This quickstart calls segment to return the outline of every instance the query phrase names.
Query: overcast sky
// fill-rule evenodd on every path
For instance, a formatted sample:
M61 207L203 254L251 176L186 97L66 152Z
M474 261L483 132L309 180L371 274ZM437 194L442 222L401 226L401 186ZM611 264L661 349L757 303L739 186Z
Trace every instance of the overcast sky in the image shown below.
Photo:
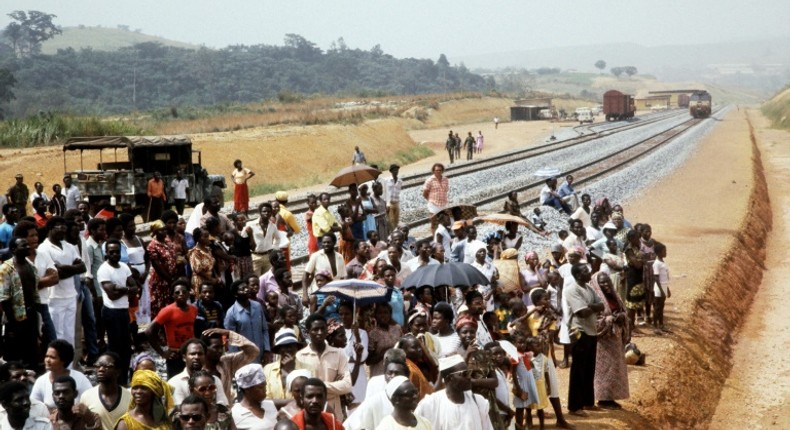
M80 25L113 27L127 25L144 33L216 48L234 44L267 44L282 45L285 33L296 33L325 49L341 36L349 47L367 49L379 43L385 52L400 57L437 58L439 53L446 53L452 62L458 56L552 47L624 42L629 41L649 46L682 44L790 36L790 0L491 0L483 1L461 0L318 0L312 1L222 0L2 0L1 28L10 21L6 14L14 10L38 10L57 15L56 24L64 26Z

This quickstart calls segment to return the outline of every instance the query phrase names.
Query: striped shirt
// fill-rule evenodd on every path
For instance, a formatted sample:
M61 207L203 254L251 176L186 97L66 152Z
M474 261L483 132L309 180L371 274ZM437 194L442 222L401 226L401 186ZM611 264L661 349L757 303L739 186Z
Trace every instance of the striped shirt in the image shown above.
M428 195L427 199L429 203L442 208L448 205L449 185L449 181L445 176L438 180L435 176L431 176L424 182L423 191L427 191Z

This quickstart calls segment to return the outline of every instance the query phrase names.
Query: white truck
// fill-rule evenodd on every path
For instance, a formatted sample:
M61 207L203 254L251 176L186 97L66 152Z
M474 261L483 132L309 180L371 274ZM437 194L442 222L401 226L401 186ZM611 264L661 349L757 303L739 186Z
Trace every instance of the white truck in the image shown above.
M586 108L577 108L575 111L576 117L580 124L580 125L586 122L589 123L594 123L594 116L591 110L585 107Z

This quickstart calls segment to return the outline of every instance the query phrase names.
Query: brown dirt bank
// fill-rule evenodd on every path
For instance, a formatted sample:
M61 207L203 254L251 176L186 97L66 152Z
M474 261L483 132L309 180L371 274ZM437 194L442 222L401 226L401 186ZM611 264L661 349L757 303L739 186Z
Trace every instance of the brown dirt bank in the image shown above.
M707 160L708 168L701 171L702 177L688 176L688 184L705 191L705 200L690 199L686 203L688 208L674 215L690 218L677 218L672 227L653 225L654 236L668 243L670 267L674 278L707 275L694 289L693 283L672 281L674 294L668 305L668 316L681 319L671 325L675 332L670 336L635 341L653 348L660 343L665 344L647 360L660 370L650 369L637 387L632 378L632 387L636 388L632 401L637 402L639 412L658 428L707 428L718 403L722 388L730 371L734 338L742 323L761 281L766 255L766 238L772 226L772 214L761 157L751 123L745 131L743 113L733 111L720 126L728 138L715 143L720 148ZM746 153L751 157L749 178L738 178L737 157ZM700 255L690 261L677 261L678 249L673 252L673 241ZM730 237L721 253L709 239L716 237ZM739 220L728 225L727 220L739 215ZM692 287L688 292L676 287ZM709 263L712 270L704 270Z

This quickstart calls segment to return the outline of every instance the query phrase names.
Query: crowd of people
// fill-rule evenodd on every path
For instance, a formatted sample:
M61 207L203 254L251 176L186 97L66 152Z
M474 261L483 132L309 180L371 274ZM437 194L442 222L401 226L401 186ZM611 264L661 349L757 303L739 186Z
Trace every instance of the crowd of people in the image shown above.
M20 191L23 178L9 191L0 232L5 260L0 267L0 303L4 322L0 392L1 428L156 429L397 429L472 430L543 427L548 407L559 427L570 428L560 397L559 373L569 367L566 410L577 417L599 409L621 409L618 400L629 398L627 351L633 351L631 336L643 334L648 323L656 336L667 332L662 309L670 295L665 246L653 239L650 225L628 223L621 207L583 193L578 203L555 192L556 179L548 179L543 205L569 211L567 230L547 232L538 208L529 216L522 214L517 192L509 196L504 210L524 221L479 236L475 224L447 210L450 183L441 164L435 164L422 192L437 225L430 240L417 241L399 218L399 165L390 166L390 179L349 186L349 198L333 207L328 193L309 197L305 233L287 207L286 191L257 206L258 220L247 220L248 195L234 201L237 210L229 216L221 212L222 203L214 196L197 206L187 220L169 208L150 224L150 242L138 235L135 217L125 213L97 216L80 198L61 213L45 210L39 218L24 211L29 197ZM402 289L401 282L424 266L463 262L479 270L487 281L477 285L420 285ZM322 292L321 287L341 278L376 281L387 288L386 300L365 307ZM306 233L310 255L300 285L293 285L289 238ZM558 238L550 249L526 249L522 235L535 233ZM239 191L254 174L237 162L233 178ZM563 185L575 197L571 177Z
M473 136L471 130L467 135L463 141L457 132L454 135L452 130L450 130L445 144L445 148L448 152L449 160L451 164L456 160L461 160L461 150L464 149L466 154L466 160L468 161L473 159L473 154L481 154L484 146L484 137L481 130L477 135Z

